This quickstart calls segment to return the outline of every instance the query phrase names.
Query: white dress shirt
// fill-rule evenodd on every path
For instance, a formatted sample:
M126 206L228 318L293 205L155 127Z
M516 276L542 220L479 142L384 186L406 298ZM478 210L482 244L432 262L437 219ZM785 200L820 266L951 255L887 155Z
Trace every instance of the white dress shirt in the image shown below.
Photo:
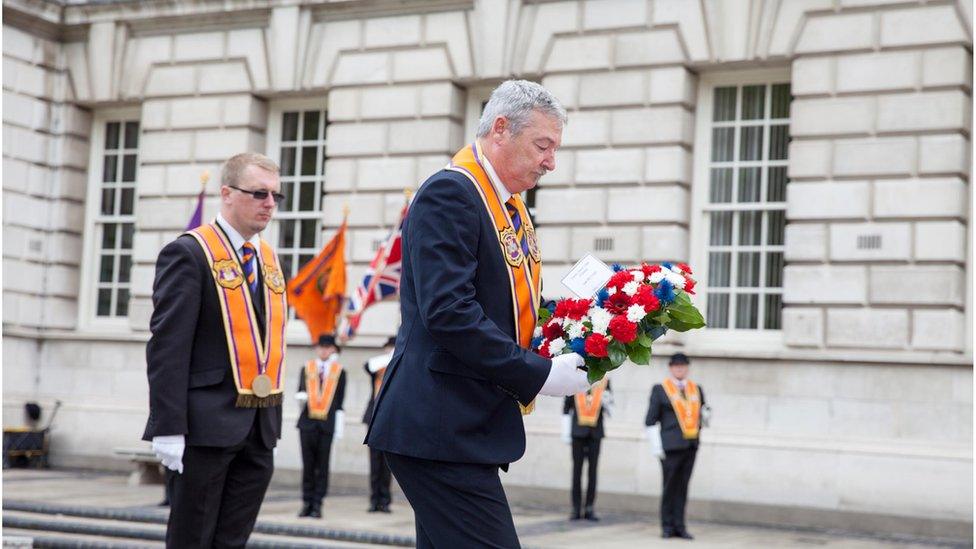
M255 234L248 241L218 212L216 219L217 222L227 235L239 258L242 257L244 242L250 242L254 248L256 255L259 260L261 251L259 234Z
M507 202L512 195L507 189L501 181L487 157L488 156L484 155L480 146L478 145L479 155L482 160L485 170L499 197L503 203Z

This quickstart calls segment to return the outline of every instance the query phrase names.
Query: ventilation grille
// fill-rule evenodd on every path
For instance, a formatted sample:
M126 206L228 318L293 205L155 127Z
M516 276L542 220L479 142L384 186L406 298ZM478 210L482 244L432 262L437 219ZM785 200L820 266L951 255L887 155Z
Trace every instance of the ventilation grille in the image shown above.
M593 247L594 251L600 252L613 251L614 249L614 241L613 237L596 237L594 241Z
M881 235L874 234L876 235L859 235L857 238L857 249L864 250L871 250L880 249L882 245L882 239Z

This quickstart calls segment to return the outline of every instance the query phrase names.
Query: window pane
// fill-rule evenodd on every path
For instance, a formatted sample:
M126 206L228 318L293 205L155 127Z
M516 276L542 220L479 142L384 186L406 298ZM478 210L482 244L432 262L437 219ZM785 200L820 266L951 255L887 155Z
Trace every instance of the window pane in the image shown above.
M709 328L728 328L729 302L729 294L713 294L709 293L707 303L707 317L706 321Z
M294 207L293 205L294 201L294 193L295 183L286 181L281 183L281 191L285 198L280 207L280 211L293 211Z
M735 327L741 329L755 329L758 325L758 295L754 294L740 294L736 296L736 323Z
M106 288L98 289L97 308L97 316L110 316L111 312L111 296L112 292L111 289Z
M118 282L127 283L130 281L130 276L132 264L131 255L121 255L119 258L119 265Z
M769 202L785 202L786 198L785 194L786 192L785 187L787 183L787 167L769 167L767 175L768 179L767 186L767 196L766 200Z
M121 227L122 236L120 249L132 250L133 245L134 223L124 223Z
M307 175L314 176L316 173L316 168L317 152L315 147L304 147L301 152L301 175Z
M784 119L789 117L791 97L790 84L776 84L772 86L771 113L771 117L775 119Z
M117 155L105 155L103 162L103 173L102 182L115 182L117 175Z
M738 245L759 245L761 242L762 212L756 211L739 212L739 220Z
M135 182L136 178L135 176L136 172L136 155L130 155L132 154L123 156L123 164L122 181L127 182Z
M326 170L326 166L327 156L324 145L322 148L320 170L319 175L324 177Z
M776 330L781 329L782 303L782 296L779 294L769 294L765 296L764 327L766 329Z
M316 185L314 181L309 181L300 183L299 207L297 208L301 211L315 211L315 199Z
M742 120L755 120L764 118L765 108L765 99L766 85L743 86L742 105Z
M731 252L709 252L708 283L709 287L729 287L730 281L730 276Z
M113 215L115 206L115 188L113 187L103 188L101 195L101 206L100 211L102 215Z
M774 245L781 245L784 243L785 221L785 211L781 210L767 212L767 244Z
M102 226L102 240L101 249L106 250L110 250L115 248L117 235L116 234L117 225L113 223L108 223Z
M784 263L783 254L782 252L768 252L766 259L766 280L765 287L772 287L777 288L782 287L782 276Z
M303 140L310 141L318 140L319 118L319 111L306 111L304 115Z
M775 125L770 127L769 160L785 160L788 156L788 148L789 138L788 133L789 125Z
M734 128L714 128L712 132L712 162L721 162L732 161L734 156Z
M710 228L710 245L730 245L732 238L732 218L733 212L714 212L710 214L711 219Z
M286 279L290 280L293 275L294 256L290 254L280 254L280 258L282 269Z
M291 176L295 174L295 161L296 149L293 147L282 147L281 152L281 164L280 168L282 176Z
M120 122L111 122L106 125L105 149L117 149L119 145Z
M295 245L295 232L296 228L294 220L280 220L280 233L279 246L283 248L293 248Z
M721 87L715 89L713 116L713 121L731 121L735 120L736 87Z
M125 125L125 148L130 149L136 149L138 145L139 122L127 122Z
M104 282L109 283L113 281L114 257L113 255L102 255L100 259L99 274L99 282Z
M123 188L121 191L121 200L120 215L133 215L134 195L134 188Z
M738 261L736 287L760 287L760 252L739 252L737 255L737 263Z
M309 262L314 258L314 256L310 254L302 254L298 256L299 268L300 268Z
M116 312L116 316L127 316L128 311L129 295L129 290L124 288L119 290L117 295Z
M740 131L739 160L761 160L762 150L762 142L763 126L750 126L748 127L742 127Z
M739 172L738 193L738 202L743 203L756 202L760 202L761 180L761 168L756 167L752 168L741 168Z
M316 237L318 232L317 227L317 219L303 219L301 222L301 240L300 247L305 248L316 248Z
M733 168L712 168L711 173L710 203L728 203L732 201L732 182Z
M281 141L293 141L297 140L298 122L298 112L287 112L283 114L282 129L282 134Z

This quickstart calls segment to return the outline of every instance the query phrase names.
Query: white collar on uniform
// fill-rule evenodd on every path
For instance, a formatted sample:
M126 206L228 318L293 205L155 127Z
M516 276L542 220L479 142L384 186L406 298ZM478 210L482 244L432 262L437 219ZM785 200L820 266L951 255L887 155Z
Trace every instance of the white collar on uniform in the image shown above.
M503 203L507 202L512 195L507 189L501 181L487 157L487 156L483 154L480 144L478 147L479 155L483 162L485 170L488 176L500 198Z
M338 353L333 353L329 358L324 361L316 357L316 362L320 373L331 367L338 359Z
M242 254L242 249L246 239L218 212L216 221L225 232L229 238L233 247L239 256ZM254 247L260 258L260 236L256 233L248 240Z
M677 388L682 389L686 387L688 379L682 380L678 380L677 378L671 377L671 379Z

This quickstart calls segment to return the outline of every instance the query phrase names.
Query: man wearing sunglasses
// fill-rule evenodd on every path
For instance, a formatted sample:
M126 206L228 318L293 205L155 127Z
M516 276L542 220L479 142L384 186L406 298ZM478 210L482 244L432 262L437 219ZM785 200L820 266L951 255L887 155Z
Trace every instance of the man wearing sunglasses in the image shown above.
M271 220L281 198L278 165L263 155L244 152L229 159L222 168L219 212L214 221L187 232L165 246L158 256L153 291L152 335L147 347L150 412L144 435L165 467L175 472L166 544L170 548L245 547L273 472L273 451L281 432L281 408L285 345L283 335L287 312L283 276L273 247L259 236Z

